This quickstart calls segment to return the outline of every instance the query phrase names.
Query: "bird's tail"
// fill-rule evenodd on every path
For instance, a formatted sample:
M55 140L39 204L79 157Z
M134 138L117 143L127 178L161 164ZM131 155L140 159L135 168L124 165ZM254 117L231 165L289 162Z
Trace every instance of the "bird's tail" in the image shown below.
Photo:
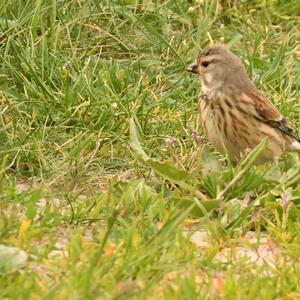
M300 152L300 139L298 138L296 138L296 140L293 144L295 150L294 151Z

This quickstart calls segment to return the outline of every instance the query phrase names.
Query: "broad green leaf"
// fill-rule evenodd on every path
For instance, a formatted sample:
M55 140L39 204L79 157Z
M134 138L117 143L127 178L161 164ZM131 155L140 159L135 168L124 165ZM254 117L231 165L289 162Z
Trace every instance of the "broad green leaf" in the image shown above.
M200 202L196 204L194 200L189 200L177 198L176 199L172 199L177 207L181 209L190 209L190 214L194 217L202 217L206 215L206 213L207 213L215 209L219 206L222 201L220 200L215 200L197 201Z
M156 173L169 180L176 183L183 181L183 180L188 178L189 174L188 172L179 169L173 166L168 163L160 162L156 160L151 159L144 151L139 141L136 126L134 121L132 117L130 120L130 131L131 143L130 141L131 146L136 153L142 158L144 162L150 166Z
M139 141L136 126L132 117L130 120L130 134L131 140L130 144L133 149L144 162L148 165L158 174L164 178L179 185L183 188L190 191L191 193L196 194L199 198L207 200L207 197L199 191L185 182L185 180L191 175L187 172L179 169L165 162L160 162L156 160L151 159L144 151Z
M177 169L177 168L167 163L165 163L153 160L154 159L148 159L147 163L156 173L169 180L173 182L178 183L188 178L189 177L189 173L185 171Z
M142 158L145 162L149 160L149 156L145 153L139 141L136 126L134 121L132 117L130 120L130 144L132 148L140 158Z

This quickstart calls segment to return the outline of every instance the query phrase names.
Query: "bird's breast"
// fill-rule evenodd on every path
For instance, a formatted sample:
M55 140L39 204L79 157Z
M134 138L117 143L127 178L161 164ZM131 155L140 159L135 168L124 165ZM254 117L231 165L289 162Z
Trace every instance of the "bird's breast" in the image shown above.
M202 127L203 127L207 138L219 152L224 152L224 144L222 130L221 125L222 127L222 109L218 102L213 100L208 97L203 99L203 94L199 104L200 115Z
M253 117L251 113L247 114L247 106L243 107L241 102L236 101L233 95L225 95L221 97L213 93L213 97L208 97L206 101L200 99L199 107L201 122L208 140L219 152L223 153L228 152L233 160L236 162L240 159L241 155L250 149L253 149L262 140L267 137L268 139L268 146L262 159L265 160L271 159L280 155L284 149L284 141L279 131Z

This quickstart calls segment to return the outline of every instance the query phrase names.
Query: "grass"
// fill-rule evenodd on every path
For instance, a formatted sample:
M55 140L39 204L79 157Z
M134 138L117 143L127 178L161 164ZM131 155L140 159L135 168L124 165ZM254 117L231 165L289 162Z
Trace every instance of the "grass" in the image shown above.
M300 167L298 154L285 155L278 166L251 167L251 161L264 148L262 143L239 167L233 168L204 141L197 117L197 95L200 89L198 80L183 70L210 41L225 43L242 58L251 78L290 120L299 136L300 113L299 1L238 1L232 6L226 1L157 1L153 0L51 1L8 0L1 2L0 9L0 244L22 250L11 255L0 247L0 299L296 299L300 299L299 258L300 225L299 220L300 190ZM267 260L250 259L257 252ZM247 249L249 256L240 255ZM198 232L204 235L195 240Z

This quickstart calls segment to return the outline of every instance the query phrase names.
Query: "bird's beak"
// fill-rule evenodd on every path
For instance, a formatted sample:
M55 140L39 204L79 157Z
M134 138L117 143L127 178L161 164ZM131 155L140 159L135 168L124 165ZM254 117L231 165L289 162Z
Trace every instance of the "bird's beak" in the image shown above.
M189 65L186 69L186 71L193 73L196 73L197 75L198 71L198 66L197 61L194 61L193 63Z

